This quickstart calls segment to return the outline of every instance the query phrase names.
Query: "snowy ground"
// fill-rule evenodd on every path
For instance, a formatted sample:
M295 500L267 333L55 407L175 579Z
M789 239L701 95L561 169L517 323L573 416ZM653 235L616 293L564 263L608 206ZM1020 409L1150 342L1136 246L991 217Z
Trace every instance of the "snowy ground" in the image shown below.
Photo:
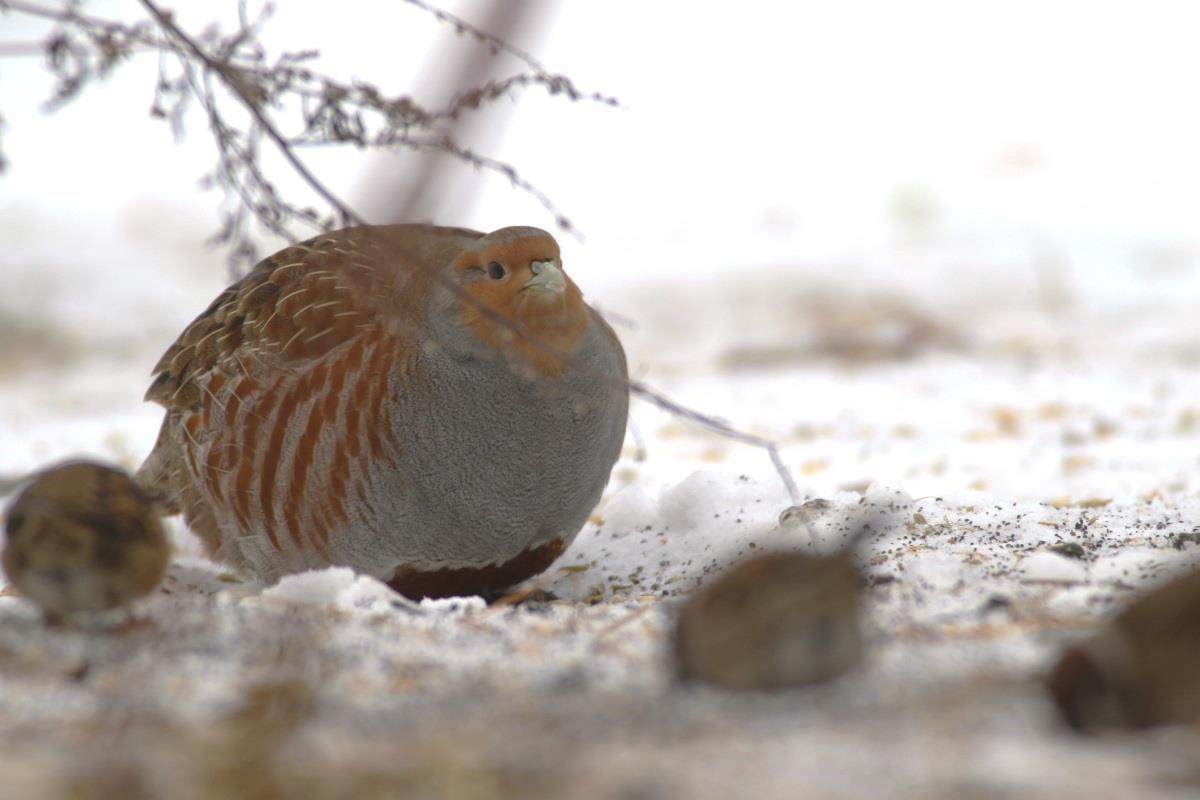
M673 606L729 562L773 548L811 548L807 532L777 521L788 500L765 455L636 405L632 414L645 450L631 437L601 506L572 548L536 583L559 598L509 609L466 598L407 607L380 584L340 570L295 577L263 591L205 560L187 531L176 529L179 556L163 589L142 608L147 624L128 631L48 631L22 598L0 596L0 769L7 797L447 796L452 797L1183 797L1200 790L1197 736L1181 729L1088 741L1065 732L1037 682L1063 641L1077 638L1139 591L1197 562L1200 546L1177 537L1198 530L1200 491L1200 340L1186 306L1045 310L1028 298L861 289L803 278L801 272L765 271L754 276L711 277L662 304L664 287L645 282L607 294L601 304L639 322L623 329L635 372L677 399L779 441L805 497L833 501L813 526L825 550L837 545L846 511L865 501L896 508L889 530L866 544L868 659L859 670L830 686L769 694L733 694L675 683L668 648ZM10 307L4 321L25 337L0 362L0 474L13 475L61 457L85 452L134 466L152 443L159 413L140 402L150 364L181 323L210 299L206 272L196 285L94 340L65 325L52 338ZM136 346L114 347L121 326L140 326Z

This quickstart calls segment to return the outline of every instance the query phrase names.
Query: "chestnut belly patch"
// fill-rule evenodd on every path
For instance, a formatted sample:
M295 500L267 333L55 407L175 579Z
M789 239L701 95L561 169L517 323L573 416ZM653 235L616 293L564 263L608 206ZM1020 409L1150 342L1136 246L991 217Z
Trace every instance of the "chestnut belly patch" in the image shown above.
M502 590L544 571L559 557L565 548L566 541L560 538L526 550L508 561L476 568L468 567L422 570L410 567L400 567L387 583L391 588L410 599L437 598L465 595L486 594Z

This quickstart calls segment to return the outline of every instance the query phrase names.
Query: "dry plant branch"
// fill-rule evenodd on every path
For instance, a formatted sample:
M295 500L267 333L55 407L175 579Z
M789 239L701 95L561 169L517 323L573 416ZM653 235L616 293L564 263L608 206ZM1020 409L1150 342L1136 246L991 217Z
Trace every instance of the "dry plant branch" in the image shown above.
M284 138L267 118L262 108L262 95L251 93L259 91L260 87L247 80L245 74L228 60L220 61L213 58L175 24L172 17L148 0L139 1L159 23L163 29L207 69L220 77L225 85L241 100L244 107L253 117L258 127L278 148L293 170L327 203L338 212L343 224L366 224L320 182L297 156ZM236 51L240 43L236 41L229 43L227 50L230 55Z
M800 505L800 494L792 476L782 459L777 443L769 439L736 429L726 421L703 413L682 405L637 380L629 380L628 385L631 393L648 401L674 416L694 423L723 437L765 450L787 491L792 505Z
M74 4L59 9L27 0L0 0L0 13L18 13L55 23L42 48L56 85L46 110L55 110L73 99L93 80L104 77L135 53L158 52L160 65L151 115L169 120L177 138L183 135L185 114L194 103L203 111L218 151L217 165L206 178L206 186L222 189L221 226L213 241L230 247L230 262L235 274L259 260L251 232L252 222L286 239L304 238L293 231L294 224L326 231L358 220L310 171L289 145L334 145L444 153L465 164L501 175L549 209L562 230L578 235L567 216L512 165L477 153L453 137L447 128L455 119L523 90L538 88L569 100L617 105L614 98L581 91L565 76L550 73L527 54L427 4L410 0L410 4L466 35L517 58L524 70L464 91L442 108L427 108L408 95L388 96L369 82L342 82L313 68L316 51L286 51L270 61L258 37L273 8L268 2L253 20L240 0L237 29L225 35L212 25L197 35L184 34L169 10L142 3L151 18L132 24L83 14ZM319 207L290 202L270 180L258 161L265 137L314 194ZM225 102L231 95L245 120L230 119Z
M494 53L502 51L514 56L535 71L544 74L546 71L543 66L528 53L515 47L503 40L479 29L458 17L421 0L403 0L406 2L429 13L440 21L451 25L461 35L469 35L481 43L489 46Z

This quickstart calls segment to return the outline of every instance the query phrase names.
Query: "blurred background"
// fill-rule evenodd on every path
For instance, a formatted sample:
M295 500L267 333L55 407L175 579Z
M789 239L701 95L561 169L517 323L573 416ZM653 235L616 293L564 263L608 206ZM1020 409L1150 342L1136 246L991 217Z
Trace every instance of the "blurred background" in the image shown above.
M670 374L702 363L724 369L803 369L819 358L841 363L904 358L930 351L1034 357L1063 349L1066 333L1100 347L1170 348L1194 360L1200 346L1182 332L1200 294L1200 111L1193 98L1200 69L1200 6L1184 2L815 2L679 3L447 0L438 6L503 37L587 90L618 97L620 107L564 100L534 88L468 116L459 134L480 152L512 164L570 218L582 235L560 234L567 266L590 299L616 319L637 373L670 382ZM224 252L205 243L218 227L219 194L198 185L216 158L203 116L192 110L179 137L149 115L158 58L140 55L51 115L41 110L54 85L34 47L51 26L14 9L0 15L0 109L8 170L0 179L0 386L8 385L0 428L14 442L45 416L128 415L137 441L104 445L135 463L159 415L139 402L153 360L228 281ZM319 49L318 69L347 81L361 79L436 107L462 91L464 76L500 77L522 69L510 54L493 55L410 3L348 0L335 6L279 2L260 37L269 51ZM451 162L431 170L425 156L376 154L347 148L303 152L316 174L368 219L389 222L404 207L410 218L485 229L526 223L554 229L554 215L502 176ZM4 447L0 471L18 471L97 439L98 429L69 432L69 422L42 433L32 447ZM236 4L178 0L169 4L186 30L236 24ZM82 6L89 15L130 20L145 18L137 3L98 0ZM284 190L301 191L277 161L267 161ZM58 384L69 366L71 390Z

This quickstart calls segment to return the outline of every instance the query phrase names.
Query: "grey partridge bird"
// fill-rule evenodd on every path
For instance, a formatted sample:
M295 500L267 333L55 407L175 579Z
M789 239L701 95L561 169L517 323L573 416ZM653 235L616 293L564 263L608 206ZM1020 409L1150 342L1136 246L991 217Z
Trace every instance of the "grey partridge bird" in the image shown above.
M146 398L167 408L158 441L137 475L167 510L179 509L213 556L265 581L313 568L339 564L382 579L410 598L498 591L545 569L572 541L597 503L623 443L628 403L625 357L618 339L563 271L559 248L552 235L532 227L510 227L488 233L425 224L349 228L317 237L273 254L216 298L163 355Z
M79 612L96 612L119 608L155 590L164 577L170 558L170 547L151 499L125 471L93 462L79 461L46 468L22 491L7 510L5 526L7 537L1 558L5 573L20 593L41 607L48 621L54 623Z
M1200 666L1200 571L1194 571L1136 599L1088 641L1066 649L1047 678L1047 687L1067 723L1077 730L1090 732L1119 728L1143 728L1158 725L1188 723L1200 726L1200 684L1195 677Z

